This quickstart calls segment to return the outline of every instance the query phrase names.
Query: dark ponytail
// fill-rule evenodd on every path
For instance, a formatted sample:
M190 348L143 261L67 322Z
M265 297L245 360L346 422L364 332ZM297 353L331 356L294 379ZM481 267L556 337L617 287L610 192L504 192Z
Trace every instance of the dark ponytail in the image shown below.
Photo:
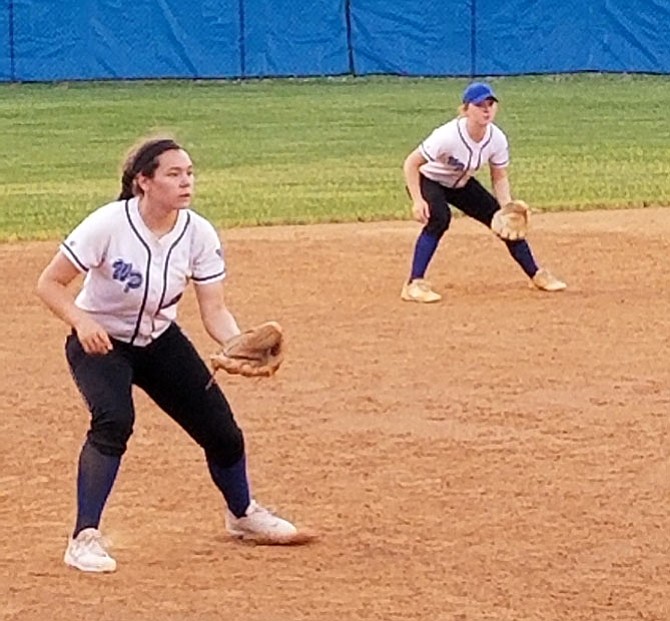
M145 141L131 151L124 164L121 179L121 189L118 200L126 200L132 198L137 195L140 191L136 183L136 179L139 174L152 178L158 166L158 159L161 154L169 150L179 150L183 148L172 139L168 138L159 138Z

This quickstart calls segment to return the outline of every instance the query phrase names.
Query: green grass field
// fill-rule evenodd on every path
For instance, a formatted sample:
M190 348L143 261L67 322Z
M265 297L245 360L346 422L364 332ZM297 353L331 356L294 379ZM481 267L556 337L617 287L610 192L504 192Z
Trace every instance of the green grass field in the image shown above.
M230 82L178 81L0 85L0 134L4 138L0 158L0 240L59 238L71 229L84 215L117 195L120 164L127 148L145 134L167 131L188 147L197 167L198 193L194 207L221 227L269 223L297 223L407 218L409 206L403 190L401 167L404 157L437 125L453 117L466 79L412 79L388 77ZM670 142L666 136L670 100L670 76L586 75L572 76L510 77L491 80L503 103L497 120L512 142L512 192L538 209L587 209L670 204Z

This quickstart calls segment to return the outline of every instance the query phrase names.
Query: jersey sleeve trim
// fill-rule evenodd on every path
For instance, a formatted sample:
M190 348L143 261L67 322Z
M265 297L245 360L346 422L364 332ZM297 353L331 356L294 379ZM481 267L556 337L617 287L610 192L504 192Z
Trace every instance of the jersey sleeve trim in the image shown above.
M89 271L89 268L85 266L81 260L77 256L71 248L64 243L60 244L60 248L64 255L81 271L85 273Z
M218 280L222 280L226 275L226 269L224 269L215 274L202 277L197 277L193 276L192 279L193 283L202 284L210 282L214 282Z
M422 156L427 160L432 162L436 161L426 150L424 146L424 143L421 143L420 147L419 145L419 150Z

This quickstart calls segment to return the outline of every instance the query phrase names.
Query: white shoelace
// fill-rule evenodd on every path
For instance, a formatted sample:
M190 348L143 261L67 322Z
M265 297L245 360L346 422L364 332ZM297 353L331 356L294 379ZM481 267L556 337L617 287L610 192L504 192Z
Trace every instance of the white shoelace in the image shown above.
M98 556L109 556L107 549L108 543L102 535L93 533L86 533L83 539L78 542L84 552L88 552Z
M274 510L259 504L255 500L251 500L247 515L249 516L255 513L258 513L276 518L278 517Z

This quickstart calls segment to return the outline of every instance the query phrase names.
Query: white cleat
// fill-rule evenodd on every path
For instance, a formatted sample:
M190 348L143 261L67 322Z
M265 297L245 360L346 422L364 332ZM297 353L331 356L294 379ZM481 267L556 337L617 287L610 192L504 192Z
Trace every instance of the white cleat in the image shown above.
M114 572L116 569L116 562L108 553L106 547L107 545L99 530L92 528L86 528L78 533L77 537L70 539L64 557L65 564L85 572Z
M424 279L415 279L410 282L404 284L401 293L401 299L405 301L411 301L421 303L432 303L440 301L442 296L433 290L429 282Z
M567 287L566 283L553 276L547 269L540 268L531 280L530 286L544 291L551 292L555 292L565 290Z
M315 538L313 534L299 531L292 523L279 517L260 505L256 501L252 500L243 517L237 518L229 511L226 512L226 528L230 535L241 540L262 545L297 545L309 542Z

